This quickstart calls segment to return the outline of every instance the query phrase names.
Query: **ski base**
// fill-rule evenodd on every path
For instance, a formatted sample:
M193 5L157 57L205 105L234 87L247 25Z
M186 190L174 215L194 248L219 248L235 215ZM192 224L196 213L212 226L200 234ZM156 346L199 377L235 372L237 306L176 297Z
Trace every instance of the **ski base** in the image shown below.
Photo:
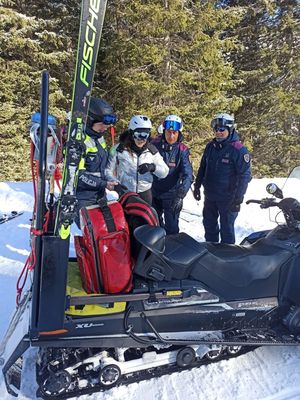
M17 217L22 215L23 214L23 210L22 212L14 211L10 211L12 212L5 214L7 213L1 214L0 215L0 224L6 223L7 222Z

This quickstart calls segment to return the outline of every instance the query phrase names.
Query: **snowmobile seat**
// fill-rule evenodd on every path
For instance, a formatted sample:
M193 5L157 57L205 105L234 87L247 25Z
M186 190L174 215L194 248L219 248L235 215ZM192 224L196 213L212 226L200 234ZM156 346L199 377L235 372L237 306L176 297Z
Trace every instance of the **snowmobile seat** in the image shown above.
M173 235L166 236L166 231L161 227L156 227L142 226L134 230L135 238L143 245L144 249L140 253L136 263L134 271L137 275L157 281L169 281L175 279L180 280L188 278L195 262L207 251L204 244L198 242L185 233L181 233Z
M227 300L256 298L260 296L265 297L273 297L278 295L278 284L281 266L292 256L291 251L273 245L265 238L260 239L251 245L247 246L231 245L205 242L201 244L185 233L166 236L165 230L160 227L148 227L144 226L136 229L134 233L136 238L144 247L139 256L134 271L138 275L156 281L164 281L188 279L195 279L217 295Z
M292 255L291 251L272 245L267 239L263 238L248 246L231 245L215 243L205 243L207 251L202 258L198 260L190 274L191 278L199 280L206 286L214 290L215 293L222 296L227 300L241 298L246 299L259 297L260 294L264 297L278 296L278 284L281 266L288 261Z

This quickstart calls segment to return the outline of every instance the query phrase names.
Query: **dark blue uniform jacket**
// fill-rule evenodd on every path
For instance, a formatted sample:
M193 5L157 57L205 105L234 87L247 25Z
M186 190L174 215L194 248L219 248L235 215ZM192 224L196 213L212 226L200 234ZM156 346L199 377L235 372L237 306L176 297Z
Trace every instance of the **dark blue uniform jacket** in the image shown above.
M237 132L233 130L228 139L222 142L218 142L214 139L208 143L203 154L195 183L195 187L199 187L203 184L205 197L209 200L216 201L224 201L242 203L244 195L247 189L248 184L251 179L250 156L246 147L240 141Z
M90 129L86 127L86 132L88 136L94 140L95 148L92 152L87 151L85 158L85 169L79 171L77 191L76 195L78 200L82 200L92 202L96 202L100 198L102 198L105 194L105 189L107 182L105 178L105 169L107 165L108 159L108 153L106 149L101 145L101 135L95 133Z
M168 144L163 135L154 139L152 142L162 156L164 161L169 166L169 172L166 178L160 179L154 176L152 188L153 197L163 199L173 199L177 195L183 198L187 193L193 181L193 177L192 166L189 158L190 156L189 149L181 142L182 138L181 134L179 141L172 145Z

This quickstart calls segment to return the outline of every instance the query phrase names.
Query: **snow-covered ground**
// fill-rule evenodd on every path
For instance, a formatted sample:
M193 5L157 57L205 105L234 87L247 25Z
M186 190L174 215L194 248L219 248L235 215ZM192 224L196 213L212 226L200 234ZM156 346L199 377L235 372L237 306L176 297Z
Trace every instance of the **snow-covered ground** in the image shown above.
M114 388L107 392L80 397L80 400L113 400L117 399L136 400L140 399L147 400L179 400L183 399L196 400L296 400L300 400L300 347L269 347L258 349L250 353L228 361L224 361L199 368L131 385L127 387ZM13 210L24 211L24 214L0 226L0 341L4 334L11 315L15 307L15 290L17 278L29 253L29 238L30 222L33 199L31 183L0 183L0 214ZM249 233L274 227L274 223L269 221L269 214L267 210L260 209L258 205L253 204L249 205L244 204L236 222L237 243ZM182 229L198 240L203 240L202 213L202 201L197 204L190 192L184 202L184 207L180 224ZM35 400L34 370L34 352L30 351L27 359L23 387L19 398L25 400ZM249 185L246 199L258 199L266 197L265 186L270 180L266 179L254 180ZM0 399L5 400L14 398L7 394L3 380L1 375L0 380ZM277 179L273 180L281 186L284 180Z

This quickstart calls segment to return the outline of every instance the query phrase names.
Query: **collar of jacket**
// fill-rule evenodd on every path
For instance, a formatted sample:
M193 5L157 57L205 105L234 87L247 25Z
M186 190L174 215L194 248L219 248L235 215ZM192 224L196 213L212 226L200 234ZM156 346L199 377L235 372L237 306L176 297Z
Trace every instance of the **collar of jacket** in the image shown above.
M104 133L99 133L86 126L85 133L89 136L95 140L96 140L103 137Z
M183 139L183 137L181 133L179 133L178 139L175 143L171 144L168 143L165 138L165 134L164 132L161 138L161 148L166 151L171 151L181 143Z

